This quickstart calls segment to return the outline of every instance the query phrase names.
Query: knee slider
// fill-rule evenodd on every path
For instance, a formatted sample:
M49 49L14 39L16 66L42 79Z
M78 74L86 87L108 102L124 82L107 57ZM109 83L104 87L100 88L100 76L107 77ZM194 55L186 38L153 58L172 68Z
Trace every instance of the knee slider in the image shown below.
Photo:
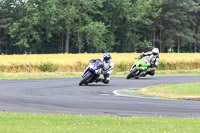
M109 80L105 79L104 78L103 83L108 84L109 82Z

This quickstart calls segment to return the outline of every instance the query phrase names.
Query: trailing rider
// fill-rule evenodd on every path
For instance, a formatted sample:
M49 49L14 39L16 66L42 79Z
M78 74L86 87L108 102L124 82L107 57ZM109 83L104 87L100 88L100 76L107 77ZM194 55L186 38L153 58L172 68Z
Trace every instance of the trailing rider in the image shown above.
M153 48L153 50L145 53L139 56L138 59L141 59L142 57L149 56L150 60L150 65L151 71L147 71L143 76L146 76L148 74L152 76L156 73L155 72L156 68L159 63L159 49L157 48Z

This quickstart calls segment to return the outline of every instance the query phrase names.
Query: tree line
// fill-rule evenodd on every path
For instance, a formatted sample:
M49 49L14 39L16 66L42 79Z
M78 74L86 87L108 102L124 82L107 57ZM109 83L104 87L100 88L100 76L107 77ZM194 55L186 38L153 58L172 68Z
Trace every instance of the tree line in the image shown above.
M86 52L90 53L99 52L142 52L150 50L154 47L158 47L161 52L200 52L200 0L0 0L0 53L9 54L26 54L57 53L81 53Z

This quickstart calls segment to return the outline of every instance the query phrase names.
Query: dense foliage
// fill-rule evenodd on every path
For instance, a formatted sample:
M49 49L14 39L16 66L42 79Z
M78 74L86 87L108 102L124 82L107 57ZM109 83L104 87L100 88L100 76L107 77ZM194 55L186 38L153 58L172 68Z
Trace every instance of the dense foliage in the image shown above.
M112 52L142 52L150 50L153 47L158 47L161 52L200 52L200 0L0 0L0 52L5 54L42 53L62 53L103 52L107 51Z

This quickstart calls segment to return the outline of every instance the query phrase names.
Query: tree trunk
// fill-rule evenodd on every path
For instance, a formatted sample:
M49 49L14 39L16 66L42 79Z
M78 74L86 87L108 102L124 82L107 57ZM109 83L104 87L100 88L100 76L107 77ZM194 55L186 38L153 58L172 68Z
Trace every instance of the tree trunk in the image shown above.
M161 54L163 50L162 49L162 32L160 28L160 52Z
M196 42L196 39L196 37L195 39L196 33L196 27L194 23L193 30L193 36ZM194 52L195 54L197 50L196 46L196 43L195 41L194 44Z
M64 38L64 33L62 33L61 38L61 53L65 52L64 51L64 47L63 49L64 43L63 44Z
M79 53L81 53L81 41L80 32L77 32L77 36L78 46Z
M178 38L178 41L177 52L180 53L180 40Z
M8 50L8 43L6 43L6 47L5 54L7 54Z
M155 47L155 42L156 38L155 40L156 35L156 31L154 29L153 38L153 47Z
M66 35L65 48L65 52L68 53L69 53L69 30L67 30Z
M172 53L173 52L172 48L172 44L170 44L170 53Z

